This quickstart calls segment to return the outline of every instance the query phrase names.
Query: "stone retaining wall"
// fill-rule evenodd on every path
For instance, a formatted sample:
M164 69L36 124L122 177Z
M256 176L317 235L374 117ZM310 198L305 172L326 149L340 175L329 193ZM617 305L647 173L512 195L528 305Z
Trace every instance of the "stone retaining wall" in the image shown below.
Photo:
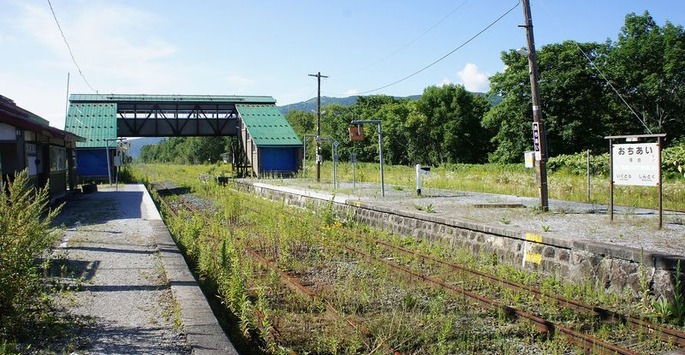
M363 201L332 199L329 195L313 193L305 194L286 191L245 182L236 182L236 187L272 200L283 201L289 205L312 209L333 208L337 215L344 218L351 218L359 222L397 234L429 240L445 240L456 248L462 248L476 254L494 256L502 263L576 282L594 281L594 285L602 287L611 292L629 292L637 299L647 292L653 296L673 299L677 262L682 259L685 270L685 260L682 256L670 255L599 243L566 239L524 232L513 228L500 228L438 217L427 213L398 210Z

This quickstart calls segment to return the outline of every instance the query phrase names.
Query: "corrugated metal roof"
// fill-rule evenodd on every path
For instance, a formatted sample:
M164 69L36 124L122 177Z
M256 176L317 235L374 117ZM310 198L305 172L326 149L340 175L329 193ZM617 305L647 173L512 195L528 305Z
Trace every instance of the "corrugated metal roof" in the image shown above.
M276 100L272 97L268 96L245 96L223 95L159 95L137 94L72 94L69 99L71 103L84 102L182 102L186 103L190 102L201 103L226 103L243 104L248 103L275 104Z
M249 133L258 147L269 146L302 146L302 142L288 122L275 105L235 105Z
M65 130L86 138L85 142L77 142L77 148L99 148L106 147L108 140L113 142L117 137L117 105L114 103L71 103L67 115L65 125Z
M49 121L27 110L16 105L14 101L4 96L0 95L0 110L15 117L23 119L34 123L41 126L49 126Z

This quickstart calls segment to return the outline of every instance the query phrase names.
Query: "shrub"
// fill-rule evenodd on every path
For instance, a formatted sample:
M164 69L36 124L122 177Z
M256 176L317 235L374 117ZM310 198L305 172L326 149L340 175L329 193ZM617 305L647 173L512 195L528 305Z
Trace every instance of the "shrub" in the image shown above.
M48 212L47 207L49 201L47 188L37 190L30 186L27 170L16 174L15 180L7 185L6 190L0 194L0 338L4 335L10 335L31 319L27 313L38 304L41 297L39 275L35 261L38 256L53 245L54 239L48 231L52 218L59 212L59 208Z
M586 151L574 154L553 156L548 159L547 167L550 172L566 172L575 175L585 175L587 171L587 158ZM609 176L609 156L607 152L603 154L590 156L590 172L592 175Z
M662 164L664 175L671 178L675 178L677 176L681 178L685 176L685 143L681 143L670 147L663 150L662 155Z

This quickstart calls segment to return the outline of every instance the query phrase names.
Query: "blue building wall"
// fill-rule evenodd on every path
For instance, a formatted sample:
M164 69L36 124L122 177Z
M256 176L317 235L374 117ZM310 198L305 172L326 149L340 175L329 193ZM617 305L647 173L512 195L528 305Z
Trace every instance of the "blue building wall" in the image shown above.
M267 148L260 148L260 154L261 172L266 173L294 174L298 171L298 156L299 148L295 147L273 147Z
M77 157L77 174L80 178L97 177L101 178L109 176L108 175L106 149L77 149L76 153Z

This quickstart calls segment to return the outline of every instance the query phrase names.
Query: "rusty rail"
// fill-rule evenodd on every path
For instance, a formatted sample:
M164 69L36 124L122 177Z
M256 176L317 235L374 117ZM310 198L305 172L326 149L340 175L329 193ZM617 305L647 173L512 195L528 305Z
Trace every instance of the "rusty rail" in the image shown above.
M296 292L306 296L314 301L321 301L324 305L327 311L334 315L338 318L343 320L356 331L368 338L372 338L373 334L366 328L362 325L356 322L351 317L346 317L342 314L328 301L303 285L287 273L282 270L276 265L255 251L247 247L246 252L252 257L271 270L276 271L287 286ZM382 340L380 345L387 349L389 353L396 355L400 355L400 353ZM366 343L365 345L370 348L370 344Z
M663 341L670 342L677 344L681 347L685 347L685 332L683 332L652 323L630 316L623 315L610 310L599 307L591 306L575 300L560 296L518 283L511 281L473 269L449 262L427 255L415 252L410 250L372 237L372 241L385 247L400 251L404 253L448 267L452 269L461 271L472 274L485 279L494 284L499 284L516 291L530 292L538 299L546 298L554 300L560 305L575 310L597 315L603 319L619 320L625 322L633 329L656 335Z
M639 353L633 351L610 343L587 334L581 333L567 327L542 318L535 315L504 304L496 300L492 300L486 297L457 286L451 285L443 281L433 277L425 275L388 260L376 258L369 254L356 248L337 243L340 247L352 252L356 253L374 262L380 262L393 269L404 273L428 283L438 286L457 295L462 295L472 299L482 306L488 308L497 309L508 315L531 321L540 332L553 336L557 332L561 333L566 335L570 342L586 350L599 354L611 354L638 355Z

